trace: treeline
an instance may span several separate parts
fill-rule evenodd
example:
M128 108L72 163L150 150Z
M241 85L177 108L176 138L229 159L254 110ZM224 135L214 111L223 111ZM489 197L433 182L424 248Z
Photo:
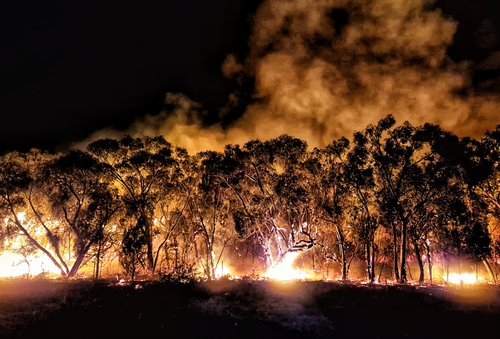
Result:
M39 250L57 266L63 276L72 277L87 263L94 263L94 275L99 278L101 266L115 256L132 280L137 271L155 274L183 275L200 268L208 279L213 278L223 256L233 262L242 262L248 257L258 267L270 267L291 251L313 251L320 262L339 262L343 279L347 279L352 259L365 260L367 278L372 281L376 280L375 262L389 262L398 281L407 282L407 260L417 261L420 271L419 281L423 282L427 265L428 275L432 282L432 265L437 259L448 264L453 258L471 259L484 264L492 279L496 278L496 262L500 255L500 237L498 231L500 216L500 126L480 139L460 138L433 125L414 127L407 123L397 126L391 115L377 123L355 133L351 141L343 137L320 149L308 150L306 142L286 135L267 141L254 140L242 145L227 145L223 152L208 151L192 155L159 137L104 139L91 143L85 151L75 151L62 155L46 154L36 150L25 153L11 153L1 157L0 168L0 242L4 248L14 249L26 257Z

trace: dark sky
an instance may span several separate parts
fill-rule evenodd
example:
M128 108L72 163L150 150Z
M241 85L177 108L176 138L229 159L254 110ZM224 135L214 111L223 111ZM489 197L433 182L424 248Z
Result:
M245 54L250 28L249 21L260 1L242 0L156 0L144 1L122 0L75 0L71 1L53 0L16 0L2 5L0 11L0 109L2 116L2 131L0 135L0 153L13 150L25 151L33 147L51 150L62 148L70 142L84 138L95 130L109 126L124 128L138 116L158 113L163 107L165 92L183 92L195 101L202 103L209 113L208 122L213 122L219 109L225 105L228 95L238 87L235 81L223 77L220 66L228 53ZM494 0L440 0L439 7L460 22L453 46L449 47L449 54L455 61L470 60L478 64L500 48L499 38L494 31L500 32L500 14L495 11ZM489 78L495 71L477 72L476 77Z

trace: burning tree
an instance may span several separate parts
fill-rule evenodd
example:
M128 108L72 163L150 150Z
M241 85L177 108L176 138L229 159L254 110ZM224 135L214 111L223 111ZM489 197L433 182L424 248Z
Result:
M427 243L429 231L436 220L436 207L447 193L450 181L454 176L453 168L437 152L434 147L437 138L445 139L447 134L435 126L427 125L416 128L406 122L396 128L393 116L388 116L375 126L370 126L363 132L355 135L356 145L350 159L355 166L352 173L353 187L359 187L358 182L363 182L361 169L365 168L365 177L369 177L370 168L373 172L373 186L369 188L370 192L361 195L362 191L357 189L359 200L365 211L366 221L365 233L372 245L376 222L388 223L392 226L394 253L394 269L396 277L400 282L407 282L407 262L408 240L412 242L414 251L420 270L419 282L424 281L424 269L420 246ZM373 194L378 206L371 215L367 202L369 199L364 197ZM400 259L399 264L396 259L398 255L398 246Z
M310 248L315 244L318 219L312 215L312 198L309 193L310 174L305 167L305 163L308 159L307 144L301 140L284 135L266 142L252 141L246 144L240 153L241 165L237 192L243 209L238 217L241 224L237 226L243 236L255 238L263 249L267 266L273 266L275 261L280 261L289 251L300 251Z
M137 138L126 137L120 140L104 139L93 142L88 147L88 151L99 160L103 171L113 178L121 190L121 197L125 206L125 218L121 219L128 222L128 227L138 228L143 236L143 244L146 248L145 255L145 263L148 270L153 273L155 268L154 251L154 238L156 230L154 226L155 210L165 194L165 189L173 187L180 174L179 167L176 157L177 152L183 154L185 150L173 147L170 143L166 142L163 137L149 138L151 137Z
M309 192L313 200L315 213L318 220L324 223L321 228L323 234L318 234L318 243L323 246L326 261L334 260L341 264L341 279L346 281L349 270L349 265L357 251L357 244L353 241L354 195L348 175L348 161L347 156L349 149L349 140L342 138L330 144L323 150L315 149L305 166L310 173ZM333 232L333 241L327 237ZM332 249L331 246L336 246L337 250ZM346 259L350 254L350 260Z
M230 199L229 192L230 188L225 180L225 175L229 170L227 162L222 154L212 151L199 153L198 157L201 159L201 164L199 177L201 178L196 185L195 190L190 207L190 214L194 224L197 225L196 234L201 234L203 239L204 256L203 265L206 276L210 279L216 278L216 270L219 265L220 259L228 242L232 237L229 222L229 216L232 212L234 208L234 200ZM215 251L217 242L220 247L220 253L216 256Z
M91 247L96 245L118 207L113 190L99 173L97 162L90 156L82 152L73 152L61 157L49 157L33 150L26 154L12 154L4 158L1 165L2 186L2 208L10 223L18 228L21 233L39 250L43 252L66 277L73 277L85 261L87 254ZM68 248L68 259L64 258L63 248Z
M463 208L456 208L453 212L460 217L451 218L452 223L458 231L452 239L457 239L452 246L462 253L468 253L483 263L489 273L492 280L496 281L496 276L490 265L491 251L494 247L491 241L492 229L487 230L488 226L492 227L499 218L500 195L499 174L500 145L499 140L499 125L495 131L487 133L483 140L475 140L467 137L460 139L451 135L436 145L436 149L449 163L457 168L456 176L457 186L461 200L459 204Z

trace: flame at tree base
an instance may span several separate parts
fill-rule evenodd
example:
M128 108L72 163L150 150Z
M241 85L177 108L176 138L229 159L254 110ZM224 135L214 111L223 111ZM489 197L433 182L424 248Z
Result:
M218 279L225 277L223 276L227 276L230 274L230 270L228 267L220 265L219 265L215 268L214 272L215 278Z
M483 279L479 276L476 281L476 275L474 274L470 274L464 273L460 274L456 273L450 273L449 276L448 282L450 283L457 284L461 284L461 282L469 284L473 284L481 281ZM443 276L443 278L446 282L446 276Z
M280 262L273 267L267 270L263 277L271 279L280 280L298 280L308 279L309 275L299 270L293 268L293 262L297 257L299 253L297 252L288 252Z
M35 276L41 273L46 272L60 275L61 272L49 259L31 256L26 259L30 262L29 268L23 256L7 250L0 255L0 278L22 276L29 273L31 276Z

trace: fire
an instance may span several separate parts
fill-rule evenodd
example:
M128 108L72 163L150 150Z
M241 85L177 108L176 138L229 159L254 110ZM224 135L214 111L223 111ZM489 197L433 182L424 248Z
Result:
M470 274L464 273L460 274L456 273L450 273L448 283L460 284L462 280L464 283L473 284L479 281L481 281L481 277L478 277L476 281L476 275L474 274ZM445 276L442 278L446 280L446 277Z
M267 270L264 277L272 279L281 280L285 280L306 279L310 277L307 274L299 270L293 269L293 263L299 253L297 252L288 252L283 259L283 260L273 267Z
M225 266L220 265L215 268L214 273L216 278L219 279L229 274L230 273L230 269L229 268Z
M43 255L40 256L34 253L25 257L17 252L23 247L23 240L21 234L10 240L10 250L6 250L0 253L0 277L15 277L27 274L34 276L44 272L59 274L62 272L54 265L52 261ZM19 212L16 216L19 221L27 228L33 227L26 217L26 212ZM39 233L43 231L40 228L35 230L35 235L39 235ZM6 226L10 218L5 218L4 222Z
M47 272L51 273L60 274L60 271L49 259L37 257L28 257L27 259L30 264L28 269L28 265L22 256L13 252L9 251L4 251L0 256L0 277L14 277L29 273L33 276L37 275L43 272Z

